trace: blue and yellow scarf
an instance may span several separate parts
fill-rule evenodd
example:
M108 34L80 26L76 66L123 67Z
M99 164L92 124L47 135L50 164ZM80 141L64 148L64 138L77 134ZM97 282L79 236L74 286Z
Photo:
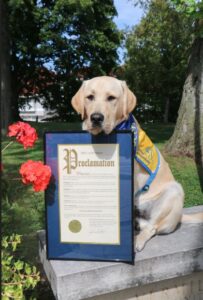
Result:
M150 186L156 175L160 166L160 154L158 150L147 135L146 134L138 125L133 115L131 114L130 114L128 119L124 121L117 125L115 129L118 130L130 130L133 132L134 136L134 157L137 162L149 173L149 177L143 188L136 192L134 196L138 196L141 193L149 190Z

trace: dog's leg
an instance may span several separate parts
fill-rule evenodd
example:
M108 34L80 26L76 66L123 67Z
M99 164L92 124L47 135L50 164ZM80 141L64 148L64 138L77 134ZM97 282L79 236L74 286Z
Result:
M144 247L146 242L151 239L151 237L155 235L156 233L156 228L152 225L146 220L142 218L140 218L139 221L140 233L136 236L135 237L135 246L137 251L141 251Z
M176 182L170 182L165 188L157 200L153 200L152 204L147 212L149 216L149 220L140 219L140 226L141 232L136 236L136 240L135 242L137 251L141 251L144 247L146 243L149 239L156 234L170 233L170 232L174 231L181 219L184 196L183 188Z

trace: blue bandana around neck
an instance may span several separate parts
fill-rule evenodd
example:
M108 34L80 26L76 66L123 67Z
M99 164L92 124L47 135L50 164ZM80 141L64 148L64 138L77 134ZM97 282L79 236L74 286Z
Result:
M137 125L136 121L133 115L131 114L130 113L128 119L123 121L116 126L115 129L116 130L130 130L133 132L134 148L134 158L149 174L150 175L147 181L144 186L136 192L135 193L135 197L136 197L142 193L148 191L152 182L154 179L155 178L160 166L160 154L157 148L156 147L157 159L157 164L155 170L150 170L145 162L141 159L139 155L137 155L139 144L139 129ZM142 131L142 136L143 134L143 130L140 129L140 135ZM147 138L150 140L148 137Z

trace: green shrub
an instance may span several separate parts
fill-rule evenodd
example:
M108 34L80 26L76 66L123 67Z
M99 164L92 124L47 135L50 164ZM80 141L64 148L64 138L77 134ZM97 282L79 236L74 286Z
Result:
M40 275L35 266L32 266L25 262L17 258L16 254L16 250L17 246L21 243L21 236L16 234L11 235L3 237L2 242L2 293L1 291L2 300L21 299L26 299L24 293L25 290L32 289L36 286L40 279Z

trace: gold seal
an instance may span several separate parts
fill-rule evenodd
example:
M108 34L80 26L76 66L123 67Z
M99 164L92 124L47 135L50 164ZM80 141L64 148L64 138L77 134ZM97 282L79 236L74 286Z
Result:
M80 232L82 227L81 223L77 220L74 220L70 221L70 222L68 226L70 231L74 233L76 233Z

